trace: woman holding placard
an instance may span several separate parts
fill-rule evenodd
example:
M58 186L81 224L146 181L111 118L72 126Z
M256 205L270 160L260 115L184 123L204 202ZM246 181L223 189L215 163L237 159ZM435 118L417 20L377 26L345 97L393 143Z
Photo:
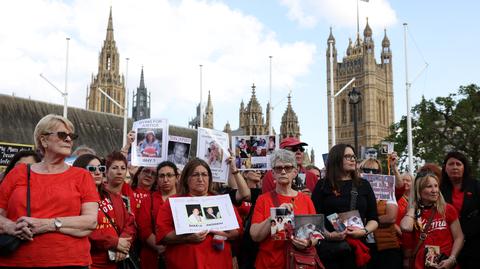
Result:
M238 237L240 228L228 231L204 231L196 233L180 235L176 234L170 201L167 201L160 209L156 221L156 236L157 244L162 244L166 245L165 258L167 268L171 269L196 268L232 268L232 258L230 242ZM195 158L188 162L181 174L179 186L178 196L207 196L214 195L212 191L212 173L207 163L201 159ZM237 221L241 224L241 220L237 212Z

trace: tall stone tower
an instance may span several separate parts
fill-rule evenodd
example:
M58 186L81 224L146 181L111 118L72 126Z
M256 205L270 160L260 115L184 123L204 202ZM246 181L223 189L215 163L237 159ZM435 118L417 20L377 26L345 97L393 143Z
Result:
M110 97L123 106L125 103L125 91L124 76L119 74L120 58L114 38L112 15L112 10L110 7L110 12L108 22L106 38L99 56L98 74L95 76L92 75L92 79L87 96L87 109L102 112L111 113L119 115L123 115L123 111L98 90L99 88L108 94Z
M212 105L210 90L208 94L208 99L204 114L203 124L205 128L213 129L214 128L213 111L213 103Z
M268 126L264 122L262 108L257 99L255 93L256 86L253 83L252 88L252 93L251 98L249 102L245 108L242 100L239 112L239 120L240 128L244 130L244 135L264 135L268 134Z
M148 93L146 86L145 88L144 75L144 71L142 66L141 73L140 84L136 92L133 97L132 114L134 121L138 121L138 120L150 118L151 98L150 93Z
M300 138L300 130L298 122L298 118L291 105L291 96L289 93L288 98L288 104L286 109L282 117L280 131L280 139L283 139L287 137L293 137Z
M392 64L392 54L390 48L390 42L385 32L382 44L380 63L376 63L374 52L374 43L372 37L372 32L367 19L367 23L363 33L363 41L358 33L354 44L351 39L342 62L337 62L337 52L331 28L328 42L333 41L333 70L330 70L329 58L330 54L330 46L327 50L327 81L329 140L329 147L332 147L330 112L331 101L330 96L330 72L333 72L335 94L354 77L356 78L354 84L349 86L345 91L335 98L335 129L336 143L343 143L354 144L353 112L353 106L349 104L348 94L354 85L361 94L361 100L358 105L358 139L359 147L369 147L379 143L385 137L389 134L389 126L394 122L394 106Z

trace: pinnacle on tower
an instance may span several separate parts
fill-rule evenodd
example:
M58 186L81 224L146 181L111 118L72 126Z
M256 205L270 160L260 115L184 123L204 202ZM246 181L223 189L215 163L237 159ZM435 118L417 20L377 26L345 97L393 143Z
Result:
M144 73L143 66L142 64L141 73L141 78L139 88L145 88L144 77Z
M112 7L110 7L110 11L109 16L107 28L106 40L111 41L109 40L114 40L113 27L112 11Z
M366 20L367 20L367 21L364 31L364 36L365 38L370 37L371 39L372 35L372 30L370 26L369 25L368 20L368 16Z
M390 42L387 36L386 29L384 29L384 37L382 41L382 47L390 47Z

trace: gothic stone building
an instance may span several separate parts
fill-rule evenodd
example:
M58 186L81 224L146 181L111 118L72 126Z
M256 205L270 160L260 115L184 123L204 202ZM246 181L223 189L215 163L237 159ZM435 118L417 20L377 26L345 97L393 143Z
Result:
M394 120L394 106L392 64L392 54L390 48L390 43L385 30L380 57L380 63L376 63L374 52L374 42L372 38L372 31L367 21L362 40L358 32L355 44L350 41L342 62L338 62L334 39L331 29L328 42L333 41L333 75L335 94L355 76L354 86L361 93L361 100L358 106L358 139L359 147L370 147L379 143L389 134L389 128ZM354 144L353 109L349 102L348 94L353 86L351 85L335 99L335 129L336 143L343 143ZM330 106L331 101L330 96L330 66L329 62L330 50L330 45L327 50L327 81L329 140L329 147L332 147Z

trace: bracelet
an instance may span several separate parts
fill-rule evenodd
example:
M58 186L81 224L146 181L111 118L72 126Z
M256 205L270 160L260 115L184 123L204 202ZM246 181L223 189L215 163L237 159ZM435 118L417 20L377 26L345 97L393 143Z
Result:
M231 174L235 175L239 173L241 171L237 170L234 170L236 171L232 171Z
M364 226L363 231L365 231L365 236L368 236L369 232L370 233Z

